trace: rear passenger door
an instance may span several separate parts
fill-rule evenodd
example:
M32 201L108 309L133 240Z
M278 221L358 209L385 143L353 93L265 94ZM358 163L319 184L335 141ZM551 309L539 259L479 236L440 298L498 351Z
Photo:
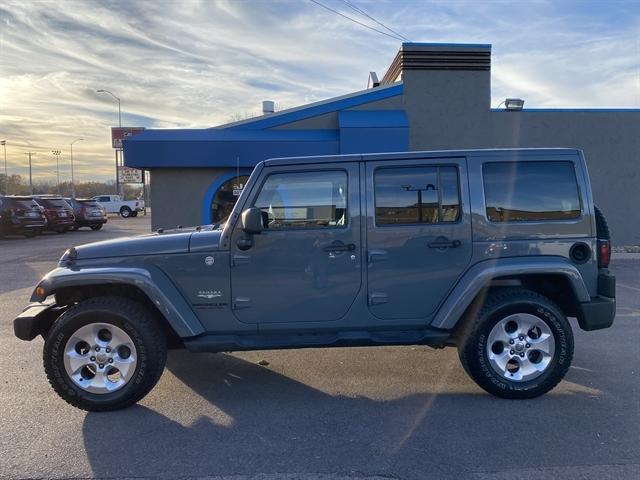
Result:
M437 159L371 162L367 164L367 250L368 300L371 313L380 319L420 319L431 316L470 262L472 252L470 212L465 158L441 158Z

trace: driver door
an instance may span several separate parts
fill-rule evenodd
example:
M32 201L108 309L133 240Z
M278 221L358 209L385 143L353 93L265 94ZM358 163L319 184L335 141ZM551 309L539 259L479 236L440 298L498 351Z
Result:
M251 235L251 246L244 251L237 241L247 237L238 221L235 227L231 241L232 308L237 319L246 323L256 323L277 329L279 324L286 328L297 322L329 322L338 320L345 316L361 287L361 261L359 167L357 163L335 163L316 166L281 167L266 168L258 182L259 187L253 192L244 208L257 207L263 212L263 233Z

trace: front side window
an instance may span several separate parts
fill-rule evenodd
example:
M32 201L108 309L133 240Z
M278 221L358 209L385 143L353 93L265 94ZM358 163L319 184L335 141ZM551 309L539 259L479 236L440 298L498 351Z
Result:
M486 214L488 219L495 222L520 221L542 221L580 218L581 212L580 200L574 167L571 162L496 162L483 165L483 178L485 194Z
M457 168L453 166L421 166L417 167L383 168L376 171L374 180L375 190L375 217L377 225L397 225L444 223L455 222L459 219L460 211L459 186Z
M346 171L308 171L310 172L280 173L269 175L263 185L254 205L268 215L268 229L274 229L318 228L327 227L342 227L347 225L347 183L348 179Z

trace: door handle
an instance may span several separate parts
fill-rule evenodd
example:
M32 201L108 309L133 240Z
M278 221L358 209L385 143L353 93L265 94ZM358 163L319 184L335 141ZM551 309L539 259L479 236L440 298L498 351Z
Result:
M352 243L346 244L340 241L335 241L330 244L324 247L323 246L323 251L328 252L338 252L353 251L356 249L356 245Z
M461 240L449 240L445 238L438 238L437 240L432 242L428 243L429 248L441 249L452 248L457 248L461 246Z

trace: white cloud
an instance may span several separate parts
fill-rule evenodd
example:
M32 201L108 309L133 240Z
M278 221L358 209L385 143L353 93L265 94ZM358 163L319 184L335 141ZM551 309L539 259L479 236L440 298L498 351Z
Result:
M95 93L95 89L109 89L122 98L123 123L160 128L201 128L223 123L237 113L258 112L261 99L274 99L281 105L295 106L364 88L369 70L383 74L401 43L367 30L304 0L107 2L97 1L9 2L0 7L0 138L7 138L10 170L25 174L26 150L38 152L34 160L36 178L52 178L52 148L63 150L63 177L68 174L69 143L80 136L86 139L73 147L79 179L112 177L114 155L110 147L109 127L117 121L116 105L111 97ZM640 107L639 65L640 53L640 16L633 2L614 2L605 11L599 2L555 2L395 1L351 0L413 41L493 43L493 105L510 94L524 97L529 107ZM323 0L327 5L355 17L340 0Z

